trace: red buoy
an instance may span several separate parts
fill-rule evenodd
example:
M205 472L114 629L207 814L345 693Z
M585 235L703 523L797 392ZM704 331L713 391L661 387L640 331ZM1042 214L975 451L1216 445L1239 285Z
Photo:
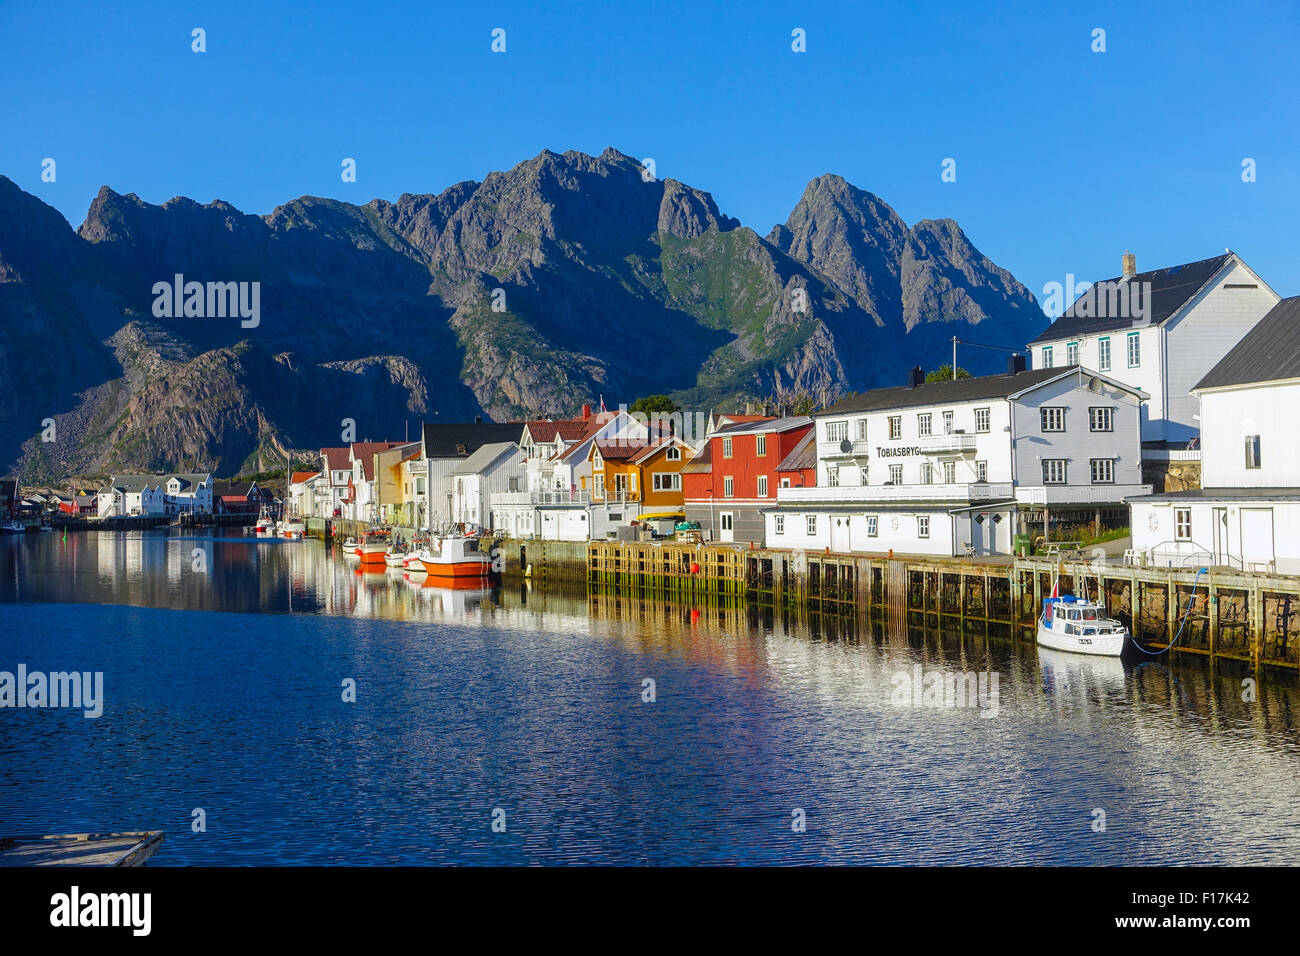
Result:
M698 574L700 571L700 565L697 563L692 563L690 567L691 574Z

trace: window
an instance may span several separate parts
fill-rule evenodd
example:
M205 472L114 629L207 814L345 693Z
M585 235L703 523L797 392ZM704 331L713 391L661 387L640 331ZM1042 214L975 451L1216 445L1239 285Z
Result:
M728 498L733 497L734 491L734 480L733 476L724 476L723 492L724 496Z
M680 473L674 472L657 472L652 474L652 489L657 492L680 491L682 487Z
M920 479L922 484L931 484L933 481L933 466L928 462L922 462L920 469Z
M955 461L946 461L942 463L943 467L944 482L950 484L955 482Z
M1114 463L1113 459L1091 459L1091 482L1095 484L1109 484L1114 482Z
M768 476L764 475L757 476L757 497L768 497Z
M1192 536L1191 527L1191 509L1184 508L1182 509L1175 509L1175 539L1180 541L1187 540L1191 540Z
M668 448L665 455L665 460L670 461L680 461L682 456L680 447L674 445Z
M922 413L917 415L918 431L918 436L930 436L932 432L931 413Z
M774 534L779 535L783 535L785 530L784 526L785 516L778 514L774 516Z
M786 477L780 478L779 488L791 488L791 479Z
M603 499L605 486L603 475L595 475L593 480L594 492L594 496L598 499Z
M1042 466L1044 484L1062 484L1066 482L1066 459L1043 459Z
M509 492L519 492L519 477L511 477L509 480Z
M733 514L730 512L722 512L720 515L720 522L721 530L729 532L733 530L734 525L733 520Z
M723 458L732 458L732 438L723 438Z
M811 536L816 534L816 521L817 523L816 515L808 515L806 518L806 531L807 535Z
M1066 361L1067 365L1075 365L1079 364L1079 345L1077 342L1067 343Z
M1113 409L1109 407L1091 407L1089 411L1090 430L1094 432L1113 432Z
M867 529L867 535L870 537L876 537L878 534L878 516L874 515L866 515Z
M951 410L942 412L943 419L944 434L951 434L953 431L953 412Z
M869 467L865 464L858 466L859 485L866 486L868 482Z
M1064 415L1065 408L1061 407L1042 407L1040 411L1040 424L1042 432L1065 432Z
M976 482L987 482L988 478L987 477L988 465L987 461L975 461Z
M890 483L896 485L901 485L903 481L903 466L900 464L894 464L889 466L890 479Z
M837 443L847 440L848 432L848 425L847 421L839 421L835 422L828 422L826 426L826 431L827 441Z
M861 441L865 441L867 438L867 419L863 418L856 421L856 440Z
M838 467L832 466L828 466L827 471L827 484L831 487L837 487L839 484L839 471Z
M990 430L990 408L975 408L975 431L978 433L988 433Z
M924 539L928 539L930 535L930 517L926 515L921 515L917 517L917 529L918 537Z
M888 418L889 428L889 438L892 440L897 440L901 438L901 416L891 416Z
M1052 346L1042 347L1042 368L1053 368L1053 350Z
M1140 340L1140 333L1136 332L1131 332L1127 334L1127 362L1129 368L1135 368L1140 366L1141 353Z
M1245 469L1261 469L1261 437L1258 435L1249 435L1245 437Z
M766 455L766 434L761 434L756 437L755 443L756 451L756 456L762 457Z
M1109 371L1111 368L1111 346L1109 337L1103 337L1098 340L1098 367L1100 371Z

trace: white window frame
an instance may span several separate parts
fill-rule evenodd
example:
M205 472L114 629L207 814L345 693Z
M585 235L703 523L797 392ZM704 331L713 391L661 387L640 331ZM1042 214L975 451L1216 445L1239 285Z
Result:
M1174 540L1179 541L1192 541L1192 508L1176 508L1174 512L1174 521L1175 525Z
M902 464L890 464L890 482L895 485L901 485L903 482L903 468Z
M866 515L867 529L867 537L878 537L878 529L879 519L877 515Z
M889 440L901 440L901 429L902 415L888 416Z
M1054 367L1053 350L1053 346L1046 346L1041 349L1042 367L1046 369Z
M1107 406L1089 407L1089 426L1091 432L1114 432L1114 408Z
M1111 367L1111 343L1109 335L1098 338L1098 367L1099 371L1110 371Z
M868 433L867 418L856 419L856 440L861 441L866 441Z
M989 433L991 430L991 407L981 407L974 410L975 420L975 431L978 433Z
M952 410L946 410L942 412L943 427L944 429L943 434L948 435L953 433L954 423L954 414Z
M976 482L987 482L988 464L987 460L978 460L975 462Z
M1090 462L1090 475L1092 484L1114 484L1114 459L1108 458L1092 458Z
M848 423L846 419L841 421L827 422L826 427L826 439L828 443L838 443L847 440L848 432Z
M1066 350L1066 365L1079 365L1079 345L1078 341L1067 343Z
M920 483L924 485L932 484L934 480L933 475L933 466L929 461L920 463Z
M665 461L680 461L682 457L682 452L680 446L673 445L666 450L665 457Z
M766 457L766 434L760 434L755 437L755 453L757 457Z
M757 497L768 497L768 475L758 475L756 481L756 493Z
M785 516L781 514L774 515L774 534L779 535L784 535L785 529L784 524Z
M727 459L732 458L733 454L732 438L728 437L724 437L722 442L723 450L722 458Z
M1068 461L1063 458L1044 458L1042 462L1042 476L1044 485L1059 485L1068 483Z
M930 516L926 515L917 515L917 534L919 539L928 539L930 536Z
M1262 443L1260 435L1246 435L1244 439L1245 463L1245 470L1259 470L1262 466Z
M917 413L917 424L918 436L923 437L929 437L932 433L932 417L931 413Z
M1044 406L1040 409L1040 432L1045 433L1065 433L1065 408L1061 406Z
M956 482L956 474L955 470L956 462L951 460L947 460L942 462L944 481L945 484L952 484Z
M724 498L730 498L734 497L734 476L726 475L723 480L723 494Z
M816 534L817 515L806 515L806 533L808 536L812 536Z

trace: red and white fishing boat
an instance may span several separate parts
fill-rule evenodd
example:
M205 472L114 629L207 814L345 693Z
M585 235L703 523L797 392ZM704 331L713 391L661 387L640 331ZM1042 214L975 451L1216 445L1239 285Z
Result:
M269 511L264 505L259 514L255 528L256 533L274 533L276 523L271 516Z
M363 566L372 565L381 568L386 567L386 562L389 546L387 533L377 532L366 532L362 536L357 548L357 552Z
M492 570L492 557L480 549L480 539L475 537L457 536L444 536L433 541L435 547L419 554L419 562L431 578L487 578Z

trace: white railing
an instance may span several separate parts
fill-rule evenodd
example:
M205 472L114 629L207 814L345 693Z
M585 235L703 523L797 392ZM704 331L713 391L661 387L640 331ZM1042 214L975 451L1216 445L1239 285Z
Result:
M499 492L490 495L491 507L565 505L586 505L590 503L590 492L583 491L547 490L549 491Z
M823 459L863 458L869 457L871 450L871 443L865 440L847 442L847 441L823 441L819 443L819 457ZM848 450L844 450L844 445L848 443Z
M951 502L1013 498L1013 485L1009 482L978 482L976 483L823 486L777 489L777 504L828 503L843 503L864 504L899 501L932 501Z
M1015 497L1019 503L1034 505L1108 504L1121 504L1128 498L1152 494L1152 486L1148 484L1129 484L1063 485L1021 486L1016 488Z
M942 435L919 438L917 442L923 453L940 453L958 451L976 451L976 436L972 434L949 433Z

